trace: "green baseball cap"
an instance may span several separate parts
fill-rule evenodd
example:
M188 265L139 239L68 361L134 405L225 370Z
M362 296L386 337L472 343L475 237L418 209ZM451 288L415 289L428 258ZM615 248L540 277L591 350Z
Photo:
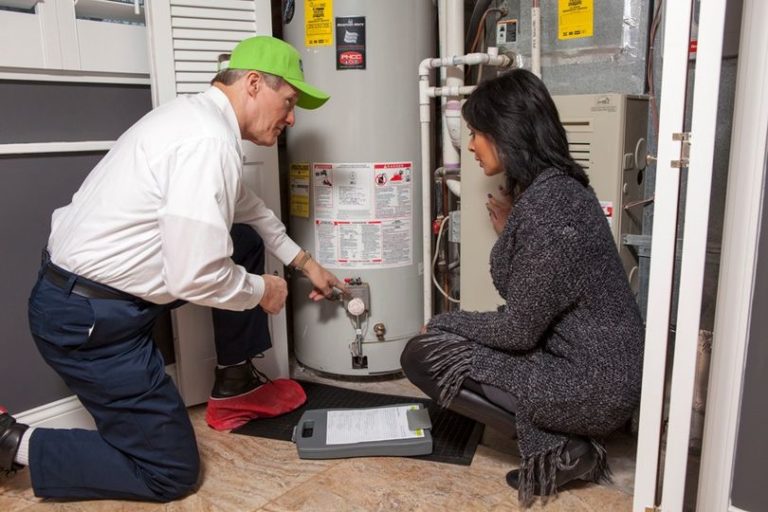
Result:
M232 52L228 66L229 69L240 69L261 71L275 75L280 77L299 91L297 106L309 110L319 108L329 99L329 95L310 85L304 81L302 63L299 52L291 45L277 38L266 36L256 36L241 41Z

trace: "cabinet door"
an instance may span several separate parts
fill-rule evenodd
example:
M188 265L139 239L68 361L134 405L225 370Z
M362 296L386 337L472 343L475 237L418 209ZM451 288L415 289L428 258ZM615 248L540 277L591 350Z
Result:
M269 0L218 0L214 9L208 0L155 0L147 3L147 23L151 61L151 80L154 106L159 105L180 95L205 91L216 71L218 54L230 52L241 39L256 35L271 35L271 11ZM194 305L187 305L176 310L173 317L177 378L177 385L186 404L191 405L206 402L212 387L216 358L210 309ZM244 180L276 213L280 212L279 180L276 147L267 148L244 142ZM286 320L284 311L269 318L273 345L258 366L272 378L289 376ZM282 275L283 267L280 261L268 254L266 272Z
M64 71L144 74L148 73L146 30L144 24L144 8L135 9L135 5L115 0L0 0L0 45L4 50L0 55L0 67Z
M645 510L658 504L657 480L662 479L660 510L671 511L683 510L688 468L691 416L701 314L704 269L716 128L726 0L701 0L698 4L698 47L693 79L690 133L684 135L685 101L690 32L678 28L691 26L692 2L670 2L665 4L665 26L658 150L645 349L644 370L633 511ZM671 323L675 247L678 235L683 237L676 320ZM663 461L659 460L664 413L665 370L671 367L671 379L666 427L667 435ZM683 229L678 232L681 170L684 166L688 169L684 198ZM670 325L675 325L674 356L670 364L666 358ZM693 141L690 150L690 159L686 154L687 141ZM698 505L705 508L710 504L700 501Z
M0 67L43 68L61 68L62 54L59 44L56 6L51 2L38 2L34 0L0 0L0 7L7 8L0 11L0 48L4 48L0 55Z

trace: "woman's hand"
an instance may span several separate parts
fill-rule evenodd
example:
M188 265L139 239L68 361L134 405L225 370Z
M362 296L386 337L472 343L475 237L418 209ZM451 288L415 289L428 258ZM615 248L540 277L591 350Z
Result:
M509 194L504 187L500 186L498 196L489 193L486 207L489 213L490 220L497 235L502 232L512 209L512 200Z

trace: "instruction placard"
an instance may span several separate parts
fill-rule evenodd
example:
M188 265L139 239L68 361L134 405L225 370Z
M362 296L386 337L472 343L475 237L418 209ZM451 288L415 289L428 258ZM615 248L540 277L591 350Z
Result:
M594 0L558 0L558 39L565 40L592 37L594 29Z
M305 46L309 47L328 46L332 45L333 37L333 0L305 0Z
M291 164L289 174L289 180L290 196L289 200L291 216L309 218L310 166L307 162L299 164Z
M329 268L386 268L412 265L413 255L413 162L368 162L364 163L313 163L312 168L312 188L314 199L316 258L323 265Z

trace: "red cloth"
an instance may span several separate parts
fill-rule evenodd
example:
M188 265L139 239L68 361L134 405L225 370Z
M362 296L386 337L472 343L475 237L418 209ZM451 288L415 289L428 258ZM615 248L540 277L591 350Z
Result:
M306 402L306 394L298 382L290 379L277 379L262 385L247 393L235 397L219 399L215 398L209 398L206 412L206 423L215 430L231 430L239 427L253 419L278 416L295 410Z

